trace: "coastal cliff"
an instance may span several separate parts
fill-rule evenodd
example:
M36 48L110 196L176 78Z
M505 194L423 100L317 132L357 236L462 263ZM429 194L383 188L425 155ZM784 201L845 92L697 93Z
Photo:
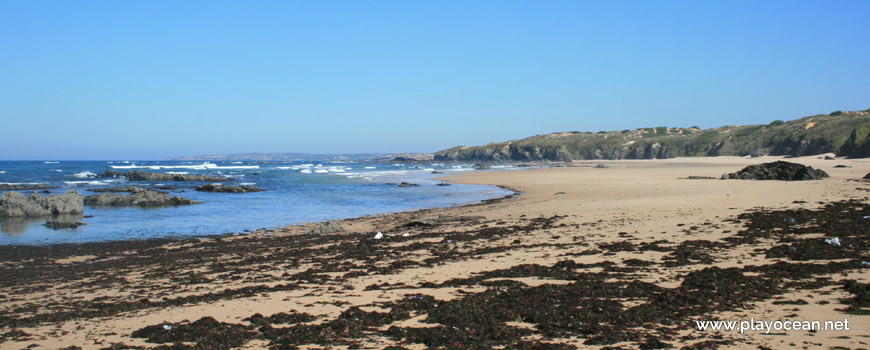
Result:
M489 161L494 162L517 161L564 161L591 159L659 159L679 157L712 156L761 156L768 155L791 156L802 156L831 153L852 158L870 157L870 109L861 111L839 111L826 115L816 115L785 122L777 120L765 125L725 126L711 129L658 127L594 133L588 132L561 132L475 147L461 146L440 151L435 154L435 161Z

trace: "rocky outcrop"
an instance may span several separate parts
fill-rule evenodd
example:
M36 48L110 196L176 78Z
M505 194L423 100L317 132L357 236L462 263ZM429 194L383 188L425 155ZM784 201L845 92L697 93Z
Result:
M84 204L92 206L126 206L149 207L178 206L182 205L201 204L201 202L175 196L170 196L166 193L145 189L140 189L129 195L114 193L102 193L88 196L84 198Z
M863 178L865 180L870 180L870 173L866 174Z
M782 161L748 166L741 170L735 173L724 174L721 179L767 180L797 181L802 180L818 180L830 177L825 171L800 164Z
M18 184L0 183L0 191L20 191L39 190L54 189L59 187L57 186L53 186L42 184Z
M254 186L243 185L239 186L234 186L218 184L206 184L195 188L196 191L209 192L232 193L240 193L259 192L264 190Z
M123 177L127 179L127 181L155 181L159 182L164 181L187 181L210 182L219 182L232 181L232 179L221 177L199 175L181 174L172 174L145 172L143 171L119 172L111 170L107 170L103 173L96 176L99 178L119 178Z
M34 192L27 196L18 192L7 192L0 196L0 218L7 217L37 217L67 214L79 214L83 213L83 196L76 191L72 190L64 194L56 195L42 196L38 193Z

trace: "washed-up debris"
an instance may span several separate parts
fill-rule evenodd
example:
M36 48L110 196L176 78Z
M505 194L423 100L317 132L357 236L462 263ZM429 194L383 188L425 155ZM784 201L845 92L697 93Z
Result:
M830 244L836 246L841 246L841 243L838 237L833 237L835 238L825 239L825 243Z
M377 232L377 233L374 237L374 239L382 239L384 236L382 232Z

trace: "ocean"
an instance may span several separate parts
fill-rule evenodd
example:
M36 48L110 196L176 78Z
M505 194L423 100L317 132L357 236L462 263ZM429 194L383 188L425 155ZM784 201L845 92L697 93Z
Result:
M136 185L145 188L174 187L164 192L203 202L204 204L159 208L115 207L84 207L84 215L65 219L85 222L87 225L72 229L53 230L42 225L50 218L28 219L0 219L0 245L36 245L164 238L186 238L230 233L235 234L296 224L377 214L478 203L483 200L510 195L510 191L493 186L453 184L439 187L437 178L451 173L475 171L471 164L390 164L291 162L261 163L257 162L117 161L0 161L0 184L44 184L59 187L51 190L52 195L74 190L86 196L94 193L90 189ZM95 176L107 170L125 172L135 170L154 172L220 176L227 178L226 185L250 185L260 187L264 192L244 193L215 193L194 191L201 182L128 182L123 179L102 179ZM402 181L420 185L410 187L398 187Z

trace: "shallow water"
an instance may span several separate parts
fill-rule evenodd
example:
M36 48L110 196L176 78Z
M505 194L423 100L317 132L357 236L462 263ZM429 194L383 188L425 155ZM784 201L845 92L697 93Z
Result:
M66 217L64 221L82 221L88 224L74 229L51 230L41 225L49 218L29 220L5 220L0 223L0 245L24 245L140 239L163 237L187 237L239 232L294 224L402 211L476 203L482 200L509 195L509 191L492 186L464 185L438 186L435 171L447 173L473 170L471 165L419 164L306 163L300 162L278 163L232 162L113 162L103 161L63 162L0 162L0 183L37 183L61 186L50 191L54 194L75 190L85 195L95 194L88 189L134 185L144 187L173 186L169 194L205 202L197 205L149 209L130 207L110 208L85 206L84 216ZM169 173L175 172L226 177L229 185L247 184L263 188L263 192L237 194L197 192L192 188L203 183L191 182L127 182L121 179L99 179L92 176L110 169L123 172L134 170ZM398 187L402 181L420 184L416 187Z

